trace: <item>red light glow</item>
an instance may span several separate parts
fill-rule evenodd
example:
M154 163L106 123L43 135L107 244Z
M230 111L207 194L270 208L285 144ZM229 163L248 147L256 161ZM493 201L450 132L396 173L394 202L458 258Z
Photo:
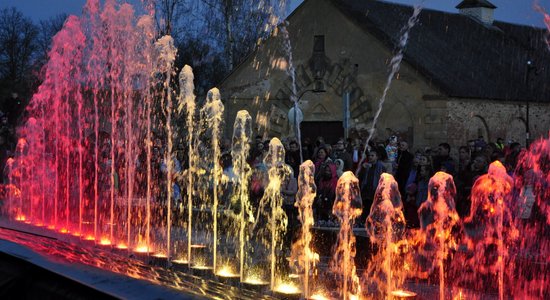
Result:
M141 245L137 247L134 250L134 252L141 253L147 253L152 252L152 249L148 247L145 245Z
M100 245L106 245L104 246L111 245L111 241L110 240L106 238L102 238L99 242Z

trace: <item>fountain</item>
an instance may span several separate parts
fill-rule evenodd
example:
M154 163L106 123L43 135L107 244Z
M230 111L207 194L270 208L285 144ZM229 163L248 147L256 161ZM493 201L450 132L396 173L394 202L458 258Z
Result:
M311 275L315 273L315 265L319 258L318 254L313 251L311 243L312 237L311 228L314 224L312 205L316 195L316 187L314 179L315 167L310 159L300 165L300 171L298 181L298 192L296 196L296 200L295 205L298 209L299 215L299 219L302 225L300 237L292 246L291 257L290 261L295 264L295 272L302 275L302 289L304 298L309 299L311 295Z
M362 203L359 186L359 181L351 172L347 171L338 180L336 191L336 197L333 207L332 212L337 218L340 224L340 228L333 256L330 263L330 269L337 277L337 290L339 298L346 300L353 299L357 299L361 293L361 288L357 274L354 259L356 254L355 243L355 237L352 231L355 219L361 215L362 211Z
M246 235L249 227L249 222L254 220L249 201L248 188L251 173L251 169L246 159L250 150L250 142L252 131L252 121L248 111L239 111L236 116L233 134L232 154L233 158L233 165L235 173L238 179L237 184L234 189L234 193L235 197L231 199L231 205L237 206L233 209L238 212L235 217L238 223L237 231L239 252L238 253L239 264L238 268L240 277L242 282L252 281L252 274L245 274L245 249L248 238ZM234 199L236 203L232 203Z
M445 262L450 254L450 250L456 247L456 241L452 233L453 229L459 222L459 218L455 208L454 200L456 195L456 190L452 176L443 172L437 172L430 180L428 186L428 199L422 204L418 210L420 225L421 240L419 252L426 260L426 265L416 272L424 275L429 276L436 267L439 271L439 295L440 299L445 299Z
M549 298L550 232L549 186L550 139L536 141L522 155L512 178L497 161L473 185L471 214L462 222L454 210L455 190L452 176L439 172L430 180L428 200L419 208L421 229L405 230L401 199L395 181L390 174L382 174L366 226L366 236L373 245L371 254L356 250L356 234L364 229L353 227L362 210L358 180L348 171L338 181L333 213L339 224L334 251L327 268L316 252L312 206L316 192L313 163L307 160L300 166L299 189L295 202L302 228L291 250L283 246L282 237L286 229L286 216L282 209L281 184L291 171L284 163L284 146L278 138L272 138L262 166L249 165L253 119L247 111L239 111L234 124L230 154L234 176L230 180L220 164L224 106L218 89L211 89L203 102L194 96L193 71L188 65L178 72L174 66L176 51L171 36L156 38L154 19L150 14L136 18L132 6L111 1L88 0L81 18L71 16L54 39L43 82L29 104L27 122L18 129L19 139L15 156L7 161L6 205L2 207L9 221L1 220L3 226L33 232L35 236L0 228L0 237L28 246L40 253L82 263L198 295L244 299L285 298L328 299L353 299L373 297L410 298L430 287L438 290L439 298L470 296L474 298L496 293L501 300L507 295L518 298ZM268 174L263 195L257 203L250 199L252 170ZM402 59L402 50L406 43L406 31L400 45L400 52L392 61L392 68L379 109ZM288 33L283 30L289 57L289 72L293 85L293 105L297 106L294 69ZM365 272L357 271L355 257L368 256ZM178 161L174 151L186 150L188 164ZM419 11L418 7L406 28L414 27ZM177 193L180 184L186 188L181 200ZM224 284L210 280L212 273Z
M401 287L406 276L403 250L401 249L406 246L405 231L405 219L403 213L403 206L399 192L397 183L391 174L383 173L380 178L370 213L367 218L366 227L371 242L379 251L370 259L367 271L363 279L366 282L371 282L377 290L377 293L371 293L368 288L363 288L366 294L384 295L388 298L392 297L394 291Z
M490 165L488 173L477 179L472 189L472 202L470 215L464 221L464 237L462 242L467 245L468 255L463 259L456 257L455 262L462 268L455 267L456 270L461 270L457 277L465 280L461 284L475 287L486 291L491 289L491 278L493 274L497 274L496 279L497 284L492 287L497 287L500 299L504 298L505 287L504 278L513 275L513 262L510 258L509 248L504 245L513 245L519 237L519 232L515 227L510 203L513 184L512 178L506 174L506 170L500 162L496 161ZM508 278L506 286L510 286L511 278Z

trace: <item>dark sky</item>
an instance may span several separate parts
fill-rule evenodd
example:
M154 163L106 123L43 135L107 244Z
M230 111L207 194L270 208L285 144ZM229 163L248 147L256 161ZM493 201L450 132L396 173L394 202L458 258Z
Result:
M34 20L46 19L63 12L70 14L79 14L83 5L86 0L0 0L0 8L14 6ZM495 19L509 22L543 27L543 19L542 15L533 9L533 3L537 1L548 10L550 10L550 0L490 0L495 5L498 7L495 12ZM454 7L462 0L425 0L425 7L453 12L457 11ZM420 3L423 0L390 0L390 2L402 3L412 5ZM291 9L294 9L302 0L291 0ZM138 3L141 0L132 0L129 2ZM359 2L364 0L355 0Z

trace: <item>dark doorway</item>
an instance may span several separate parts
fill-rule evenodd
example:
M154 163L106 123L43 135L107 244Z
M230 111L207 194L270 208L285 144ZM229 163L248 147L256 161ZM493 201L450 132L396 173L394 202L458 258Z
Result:
M327 122L301 122L301 133L302 141L308 137L314 144L318 136L324 137L326 143L333 144L341 137L344 137L344 130L343 125L341 121L331 121Z

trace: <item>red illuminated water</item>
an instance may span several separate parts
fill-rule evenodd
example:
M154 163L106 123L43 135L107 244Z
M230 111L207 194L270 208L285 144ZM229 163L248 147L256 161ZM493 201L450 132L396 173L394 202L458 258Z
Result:
M165 248L170 244L167 228L171 222L161 220L169 217L170 210L162 209L160 194L167 185L160 174L152 174L151 164L160 164L160 156L172 152L169 146L172 138L171 132L172 99L168 96L163 104L153 100L172 93L154 87L160 83L168 87L175 54L170 52L170 37L156 43L154 20L148 15L137 17L132 6L109 0L102 4L97 0L89 0L81 17L70 16L62 29L53 39L43 82L29 103L28 110L30 118L18 131L21 138L13 165L12 178L19 191L10 202L10 207L17 207L16 215L23 216L30 222L81 235L97 242L108 240L115 244L123 243L132 248L139 244L150 244L151 224L155 222L158 232L164 232L155 241L164 240ZM152 147L162 154L154 157ZM156 210L152 218L151 207Z
M238 111L232 142L233 188L218 221L218 203L223 191L220 148L223 108L218 90L212 89L202 110L196 109L192 71L188 66L180 74L179 96L174 81L176 51L171 36L157 38L152 15L136 16L132 6L112 0L88 0L81 17L71 16L53 40L43 82L28 105L28 121L18 129L19 138L14 158L7 161L8 181L4 188L7 200L4 208L12 220L75 237L86 244L165 258L169 265L171 258L187 258L187 263L217 268L223 265L229 274L239 273L241 281L270 280L273 288L283 268L282 234L286 229L280 193L281 183L287 172L282 143L275 137L266 161L268 181L264 198L258 203L251 203L249 183L253 167L248 162L253 124L249 112ZM488 174L479 177L472 188L470 216L460 221L455 209L456 189L451 175L439 172L430 180L428 200L418 209L421 225L420 230L405 232L401 200L395 181L387 173L382 176L366 226L368 237L374 249L363 279L367 284L360 285L355 265L356 243L353 226L362 209L358 182L351 172L344 173L338 182L333 212L340 226L329 269L340 300L374 295L392 297L408 278L438 284L440 299L463 293L463 289L494 295L500 298L543 299L550 297L550 139L536 141L521 155L516 169L511 175L497 162L491 164ZM316 260L310 229L313 225L311 207L315 194L311 165L306 163L300 175L300 189L296 203L303 228L292 254L297 262L297 274L302 275L305 297L313 293L312 275ZM118 271L123 268L131 276L156 276L154 272L126 266L136 263L105 258L96 264ZM174 144L177 137L187 141L188 168L187 174L177 168ZM59 256L73 252L70 261L86 259L76 255L78 249L56 244L50 252L40 245L39 250ZM176 198L173 185L183 173L188 186L185 203ZM186 118L187 132L177 127L176 117L181 117L182 105L188 110ZM209 251L208 256L191 261L192 251ZM6 237L30 245L28 238L12 237ZM263 258L264 262L252 263L252 255ZM95 258L85 263L95 264ZM371 293L372 282L376 292Z
M500 299L504 298L505 291L511 287L514 270L514 261L510 258L509 247L514 245L519 236L519 232L515 227L511 205L513 181L511 177L507 175L505 168L498 160L490 165L488 174L483 175L476 180L472 190L471 198L472 202L470 214L464 221L464 237L461 243L467 246L464 256L456 256L454 260L457 278L460 283L466 286L474 287L478 290L498 290Z

